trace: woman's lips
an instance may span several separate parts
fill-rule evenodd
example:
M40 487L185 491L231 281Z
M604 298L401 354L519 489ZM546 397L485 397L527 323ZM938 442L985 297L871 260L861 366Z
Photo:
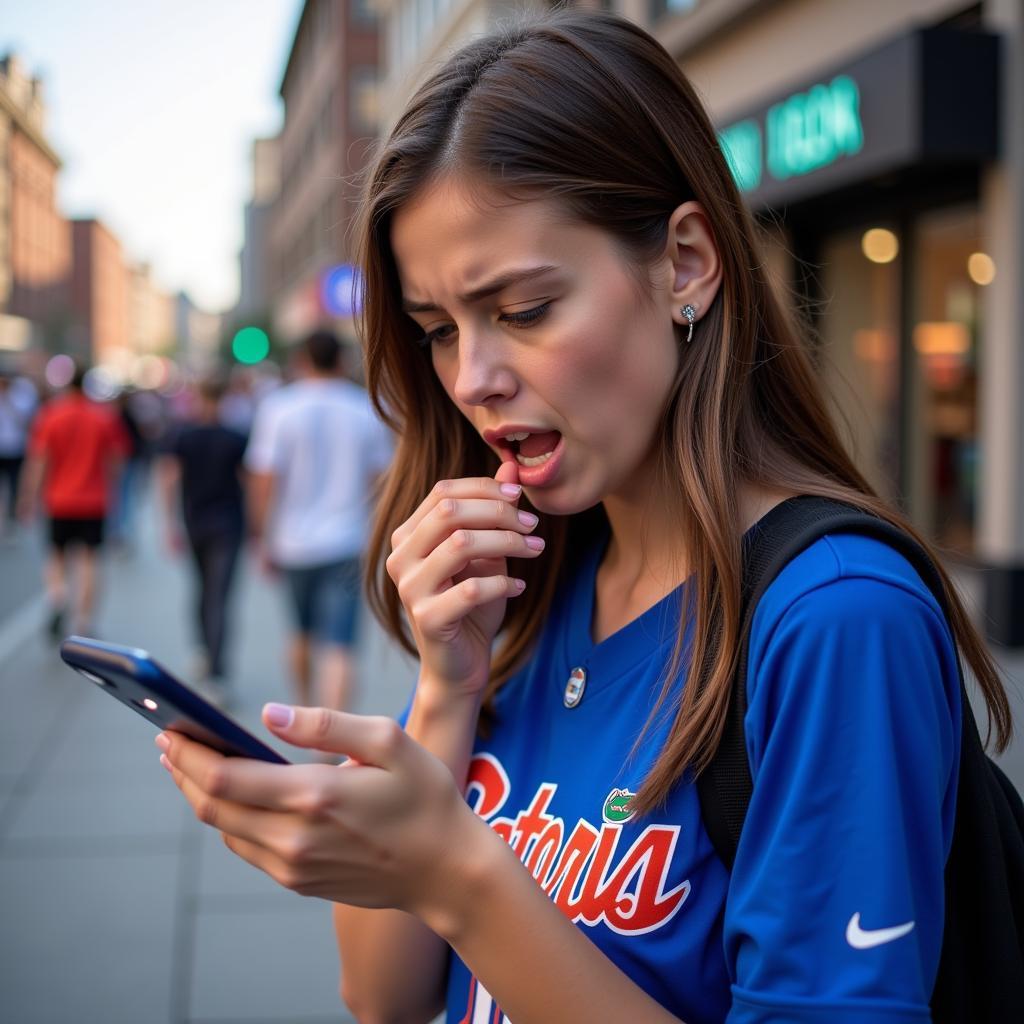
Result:
M557 475L565 448L564 438L560 437L553 451L541 463L534 465L524 465L517 459L519 478L520 483L528 487L541 487L549 485Z
M549 457L539 464L533 465L523 465L518 458L518 445L507 441L504 436L488 431L483 438L497 454L502 462L514 462L518 468L519 480L524 486L544 486L553 479L558 470L565 447L564 436L558 431L547 432L557 437L557 442Z
M521 430L509 429L499 431L491 429L481 431L482 438L498 455L502 462L511 461L519 463L518 456L536 457L546 452L552 452L557 448L562 436L560 431L522 428ZM521 441L512 442L507 440L507 435L527 432L529 436Z

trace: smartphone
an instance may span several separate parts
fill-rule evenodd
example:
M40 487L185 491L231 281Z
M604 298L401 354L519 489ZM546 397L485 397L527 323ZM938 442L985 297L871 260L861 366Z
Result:
M160 729L180 732L228 756L247 757L283 765L289 762L161 666L145 650L112 644L77 636L69 636L60 645L60 658L88 680L150 721Z

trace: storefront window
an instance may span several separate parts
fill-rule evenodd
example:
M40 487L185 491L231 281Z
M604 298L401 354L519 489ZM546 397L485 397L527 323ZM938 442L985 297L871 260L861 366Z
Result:
M823 290L822 328L822 370L831 396L836 404L840 428L859 469L881 494L891 499L899 494L899 354L901 241L893 226L879 223L830 237L823 246L820 280Z
M905 238L894 225L880 221L825 238L821 251L823 372L856 463L879 493L902 504L916 524L943 548L966 555L973 553L978 474L977 389L981 326L981 292L997 271L982 247L977 209L974 205L928 211L907 222Z
M908 390L909 411L910 507L914 518L944 547L966 553L972 551L976 509L978 452L977 415L978 362L981 336L981 291L994 272L989 257L981 250L978 212L974 206L936 211L923 215L916 225L911 371Z

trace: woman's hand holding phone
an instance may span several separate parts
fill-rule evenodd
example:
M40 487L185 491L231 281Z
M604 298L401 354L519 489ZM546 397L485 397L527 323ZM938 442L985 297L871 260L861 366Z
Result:
M392 552L387 561L387 571L399 591L421 659L420 693L430 686L447 695L480 695L489 679L492 642L503 620L508 599L522 594L525 584L510 573L508 558L534 558L544 549L542 538L530 536L538 518L515 507L521 492L516 463L506 461L493 479L475 478L439 482L412 516L392 534Z
M322 764L272 765L253 760L226 757L176 732L163 732L157 737L164 763L200 820L222 832L227 847L281 884L301 894L362 907L402 909L428 920L441 920L462 887L454 883L466 869L467 857L479 856L480 846L495 838L466 804L447 767L404 733L392 719L358 716L325 709L266 705L263 721L277 737L296 746L351 756L341 767Z

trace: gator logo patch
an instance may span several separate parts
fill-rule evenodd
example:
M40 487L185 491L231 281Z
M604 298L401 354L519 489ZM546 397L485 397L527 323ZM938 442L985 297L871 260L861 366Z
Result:
M602 811L602 818L606 823L615 824L620 824L628 821L633 817L633 813L630 809L630 803L636 794L626 789L615 788L611 791L605 801Z

